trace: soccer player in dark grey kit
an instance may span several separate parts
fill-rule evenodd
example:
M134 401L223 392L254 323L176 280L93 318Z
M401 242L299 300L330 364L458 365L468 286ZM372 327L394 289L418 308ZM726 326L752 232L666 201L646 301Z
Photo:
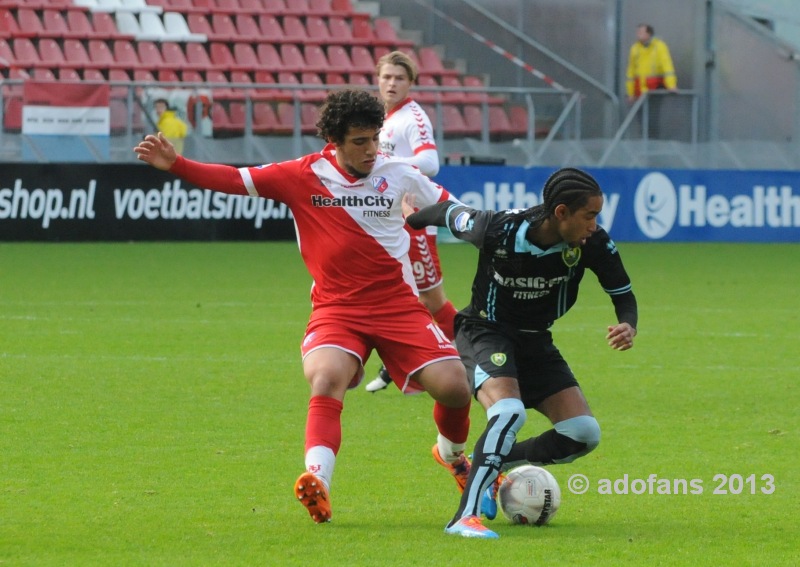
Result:
M639 313L629 278L616 247L607 232L596 224L603 204L602 190L594 178L579 169L566 168L556 171L545 183L542 203L527 210L484 211L446 202L427 207L406 218L413 228L429 225L448 227L453 235L476 246L480 251L470 305L456 317L456 345L472 381L476 397L487 411L488 424L475 445L471 471L457 513L444 531L465 537L498 538L497 534L481 524L481 511L492 520L497 513L496 490L501 471L522 464L544 465L570 462L592 451L600 441L600 428L569 366L553 343L549 328L574 305L585 269L593 271L613 302L618 323L608 327L606 338L611 349L624 350L632 348ZM526 420L526 408L536 409L550 420L554 428L519 443L515 438Z

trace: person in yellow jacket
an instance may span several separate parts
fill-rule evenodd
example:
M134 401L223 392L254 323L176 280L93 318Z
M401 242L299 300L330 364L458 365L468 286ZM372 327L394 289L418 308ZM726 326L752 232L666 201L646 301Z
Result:
M163 133L166 138L174 145L176 150L179 154L183 153L184 138L187 136L188 126L176 113L170 106L166 99L161 98L154 101L154 108L158 117L157 130Z
M664 41L654 36L654 28L648 24L639 24L636 33L637 41L631 46L626 78L626 89L629 102L633 102L644 93L657 90L677 91L677 79L669 48ZM646 101L649 116L648 125L648 136L655 138L659 138L662 96L651 97Z
M677 79L669 48L664 41L654 36L654 30L652 26L647 24L640 24L636 30L637 41L631 46L628 65L626 87L629 100L633 100L645 92L658 89L677 90Z

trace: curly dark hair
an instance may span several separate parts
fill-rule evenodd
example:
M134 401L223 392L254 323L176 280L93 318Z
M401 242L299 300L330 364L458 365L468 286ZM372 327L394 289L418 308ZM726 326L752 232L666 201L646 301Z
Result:
M319 137L329 142L337 144L342 143L349 129L353 127L360 128L371 128L380 129L383 124L385 113L383 104L379 99L369 92L364 90L336 90L328 94L320 110L320 117L316 124Z
M586 205L590 197L602 195L602 190L597 181L588 173L576 168L562 168L553 173L545 182L543 190L542 203L529 209L523 213L534 226L539 224L554 213L556 207L561 204L565 204L572 213Z

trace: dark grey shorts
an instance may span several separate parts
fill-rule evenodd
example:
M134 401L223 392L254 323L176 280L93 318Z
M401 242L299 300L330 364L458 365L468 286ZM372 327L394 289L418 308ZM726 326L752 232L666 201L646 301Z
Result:
M484 381L493 377L512 377L518 380L522 400L526 408L534 408L548 397L567 388L579 385L567 363L553 343L551 333L547 331L531 332L510 331L485 322L465 319L459 322L456 340L456 345L476 393Z

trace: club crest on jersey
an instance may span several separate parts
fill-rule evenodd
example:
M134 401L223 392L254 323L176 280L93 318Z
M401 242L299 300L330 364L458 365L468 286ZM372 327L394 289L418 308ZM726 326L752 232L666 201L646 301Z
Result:
M388 183L385 177L379 176L375 176L377 177L372 177L372 184L374 189L380 193L385 192L388 188Z
M562 258L566 266L570 268L574 266L580 261L581 255L581 247L575 247L573 248L567 248L562 251Z
M498 367L503 366L506 362L507 358L505 353L495 353L491 355L490 359L493 364Z

